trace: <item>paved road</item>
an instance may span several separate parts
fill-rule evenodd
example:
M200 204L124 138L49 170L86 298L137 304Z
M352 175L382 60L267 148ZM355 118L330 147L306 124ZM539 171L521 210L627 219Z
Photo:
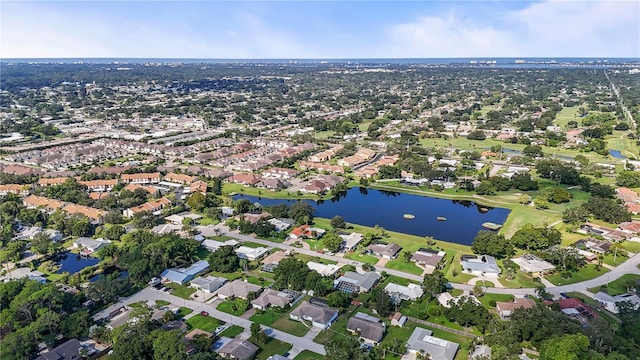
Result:
M170 294L147 287L135 294L121 301L94 315L94 319L100 319L105 317L111 312L122 306L142 301L154 300L152 301L163 300L169 302L175 305L188 307L196 313L200 313L202 311L206 311L213 317L223 321L229 324L241 326L246 330L250 328L252 322L248 320L222 312L216 309L214 304L204 303L190 300L186 300ZM307 349L320 354L325 355L326 353L323 345L313 342L312 336L306 337L299 337L274 329L262 325L262 328L268 330L268 334L274 338L287 343L291 344L295 347Z
M584 291L587 288L603 285L620 277L625 274L633 273L640 274L640 270L638 266L640 263L640 253L632 257L609 272L597 278L570 285L551 287L547 289L554 294L559 296L560 292ZM222 231L226 232L226 235L244 241L249 241L271 247L294 251L308 255L315 256L345 264L350 264L361 268L364 263L336 256L328 255L305 249L298 248L291 246L260 239L241 234L236 231L229 232L229 228L221 227ZM486 288L486 293L503 294L509 294L517 296L531 295L535 294L535 288L522 288L518 289L510 288L494 288ZM375 269L380 272L384 271L389 274L419 282L423 280L422 276L407 273L397 270L376 266ZM465 284L451 283L452 288L470 291L473 289L473 285Z

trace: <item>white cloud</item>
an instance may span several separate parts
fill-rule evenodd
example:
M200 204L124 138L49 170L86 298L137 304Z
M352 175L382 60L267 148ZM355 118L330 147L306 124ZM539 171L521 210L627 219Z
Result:
M390 26L375 55L379 57L556 57L564 56L575 57L640 57L640 3L633 1L598 1L587 2L579 1L548 1L532 4L524 9L512 11L494 17L491 25L478 24L473 18L458 15L453 12L444 15L421 17L412 22Z

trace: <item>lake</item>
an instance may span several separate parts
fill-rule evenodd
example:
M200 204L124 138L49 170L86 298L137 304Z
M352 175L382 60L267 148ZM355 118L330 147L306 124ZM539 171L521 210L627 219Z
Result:
M89 266L92 266L98 264L100 260L98 258L90 257L82 257L73 253L69 252L65 252L57 257L56 262L60 265L60 269L56 272L59 273L67 272L70 274L74 274L80 271Z
M314 216L330 219L338 214L347 222L373 227L377 224L387 230L405 233L420 236L431 236L437 239L460 244L470 245L479 230L483 230L481 223L488 222L503 224L510 213L509 209L484 206L471 201L441 199L410 194L354 187L334 199L324 201L302 200L311 204L315 210ZM233 197L234 199L245 198L265 206L283 203L291 204L296 200L271 199L240 194ZM406 213L415 215L415 219L407 220L402 217ZM436 217L445 217L447 221L437 221Z
M625 159L627 158L623 155L621 153L619 150L610 150L612 149L608 150L609 153L612 157L621 159Z

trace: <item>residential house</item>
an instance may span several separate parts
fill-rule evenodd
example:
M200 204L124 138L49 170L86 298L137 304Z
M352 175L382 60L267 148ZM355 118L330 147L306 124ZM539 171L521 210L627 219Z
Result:
M463 272L477 276L488 276L497 277L500 273L500 269L494 257L487 255L482 255L478 256L474 255L461 255L461 264Z
M471 353L469 355L469 360L480 360L491 359L491 347L488 346L483 344L484 345L479 345L475 347Z
M247 299L250 293L258 293L262 288L258 285L253 284L237 279L226 284L219 289L217 295L222 299L232 298L236 298Z
M227 178L226 181L247 186L253 186L260 182L262 179L262 177L258 175L246 173L238 173L240 174L235 174Z
M61 209L71 215L78 214L86 216L92 224L103 224L103 218L107 213L107 211L102 210L80 205L70 203L66 203Z
M380 242L373 244L369 245L366 250L367 252L379 257L386 259L394 259L397 255L402 249L399 245L394 243L389 243Z
M190 281L190 287L197 289L206 293L213 293L224 285L227 281L227 279L221 277L208 276L204 277L198 277Z
M214 240L206 239L200 244L204 247L210 252L214 252L223 246L228 246L235 247L238 243L238 241L231 239L227 240L224 242L222 242Z
M298 175L299 173L297 170L285 168L281 168L273 167L274 168L267 169L262 172L263 177L269 178L280 179L286 180L294 177Z
M261 271L272 273L278 265L280 261L288 255L288 252L281 251L277 251L273 253L272 253L266 257L262 260L263 266L262 264Z
M54 199L47 198L42 196L31 195L23 199L23 205L28 208L41 208L48 212L53 212L57 210L62 208L65 204L64 202Z
M419 266L427 268L434 269L438 267L443 258L446 256L446 253L447 252L423 248L421 248L413 254L412 253L411 261L415 262Z
M424 328L416 327L415 329L407 341L407 349L410 353L417 354L429 354L430 360L454 360L459 346L457 343L452 342L432 336L433 332Z
M147 192L153 196L157 195L159 193L159 189L151 186L140 185L142 184L129 183L123 188L126 190L133 192L138 189L142 189Z
M395 304L399 304L403 300L407 300L412 301L421 298L423 294L423 289L419 284L411 283L406 286L390 282L384 289L384 290L390 297Z
M287 187L285 183L281 180L279 179L267 178L263 178L261 181L254 185L258 186L256 187L264 188L270 190L276 191L281 190Z
M326 277L327 276L332 276L340 269L342 265L328 264L324 264L312 261L309 261L306 263L308 268L317 272L321 275Z
M184 174L179 174L171 172L164 176L164 181L181 184L184 185L188 185L194 182L197 178L197 177Z
M96 192L108 192L112 190L118 183L118 179L110 179L106 180L100 180L82 181L78 181L79 184L87 187L89 191Z
M235 338L220 348L217 352L222 358L231 359L246 360L254 358L255 354L261 349L259 347L246 340L238 339Z
M250 261L254 261L259 259L269 252L269 248L264 247L260 247L254 248L245 246L241 246L234 250L240 259L246 259Z
M40 178L38 181L38 186L42 187L46 187L62 185L63 184L69 179L71 178L67 177L54 177L52 178Z
M312 227L306 224L295 228L288 234L291 239L300 239L302 238L317 239L323 236L326 231L323 229Z
M0 185L0 196L5 196L10 193L13 194L17 195L24 196L28 195L31 189L31 185L13 184L3 184L5 185Z
M363 274L350 271L346 271L344 275L334 280L334 287L338 290L349 294L363 292L369 292L378 281L380 280L381 276L375 272L367 272Z
M163 271L160 276L164 282L171 282L176 283L182 285L191 280L197 275L207 270L210 264L205 260L200 260L193 264L187 268L170 268Z
M620 199L625 203L638 203L640 200L640 198L636 192L628 188L625 187L615 188L616 196Z
M527 298L516 298L511 302L496 302L496 308L499 314L502 319L508 319L511 315L515 309L522 308L526 309L535 307L536 305L535 301L531 299Z
M616 314L620 312L619 311L617 303L624 302L628 302L636 308L640 308L640 297L636 294L632 294L628 293L614 296L612 296L604 292L599 292L594 295L594 299L598 301L601 304L609 311Z
M367 344L376 345L382 340L386 329L385 324L380 319L361 312L357 312L356 315L350 318L347 323L346 329L351 333L359 336L360 340Z
M171 204L170 200L164 197L148 202L138 206L127 209L123 211L123 215L128 218L132 218L135 214L143 212L147 212L156 213L160 212L166 206Z
M632 221L628 222L624 222L618 225L618 229L622 231L630 234L635 235L640 233L640 222L638 221Z
M266 289L255 299L251 301L252 306L257 309L264 310L271 306L275 306L277 307L284 308L290 303L297 298L298 294L294 292L288 291L278 291L271 289Z
M295 220L286 218L273 218L266 221L271 224L275 227L275 231L280 232L286 230L295 224Z
M159 171L154 173L144 173L126 174L122 174L120 178L121 181L126 184L156 184L160 182L160 175Z
M73 247L77 249L82 249L81 253L84 255L89 255L96 252L101 248L111 243L111 241L104 239L100 238L98 239L94 239L86 237L80 237L73 242Z
M314 327L325 329L329 327L338 317L338 310L306 301L305 301L290 312L290 318L294 320L301 321L306 320L311 322Z
M596 312L577 298L563 298L556 302L563 313L567 315L573 317L592 318L598 316Z
M194 182L189 185L189 191L190 193L199 192L206 195L207 194L208 184L203 181L199 180Z
M96 343L82 343L77 339L70 339L55 348L36 357L35 360L68 360L91 359L96 358L100 352L94 345Z
M555 269L554 265L546 261L545 261L534 255L527 254L520 257L510 259L519 266L521 271L531 274L534 277L538 277L543 275Z
M361 242L363 238L363 234L354 232L353 233L345 234L340 234L339 236L344 240L343 245L343 249L346 251L353 251L357 245Z
M187 219L191 219L192 223L194 223L198 220L202 218L202 216L200 215L187 212L182 212L184 213L177 214L173 214L164 218L166 219L164 220L168 221L173 224L178 225L182 225L184 220Z

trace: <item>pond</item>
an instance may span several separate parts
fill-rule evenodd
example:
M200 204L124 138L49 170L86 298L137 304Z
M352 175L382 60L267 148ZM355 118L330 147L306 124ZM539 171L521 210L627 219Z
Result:
M118 270L114 269L111 269L102 274L98 274L90 277L88 280L92 283L104 278L107 275L109 275ZM124 271L120 271L118 277L118 279L124 279L128 277L129 275L127 271L126 270Z
M69 252L65 252L57 257L55 260L60 266L60 269L56 273L62 273L67 272L70 274L74 274L80 271L89 266L92 266L98 264L100 260L98 258L90 257L83 257L79 255Z
M621 154L621 151L617 150L610 150L612 149L608 150L609 153L612 157L621 159L625 159L628 158Z
M479 230L483 230L482 222L492 222L498 224L503 224L510 213L509 209L489 207L470 201L441 199L410 194L354 187L337 197L330 200L323 201L303 200L311 204L315 210L314 216L330 219L338 214L347 222L373 227L377 224L387 230L421 236L431 236L437 239L460 244L470 245ZM270 199L244 195L235 195L233 199L246 198L265 206L283 203L291 204L296 200ZM403 218L404 213L414 215L415 219L407 219ZM438 221L437 217L444 217L447 221Z

